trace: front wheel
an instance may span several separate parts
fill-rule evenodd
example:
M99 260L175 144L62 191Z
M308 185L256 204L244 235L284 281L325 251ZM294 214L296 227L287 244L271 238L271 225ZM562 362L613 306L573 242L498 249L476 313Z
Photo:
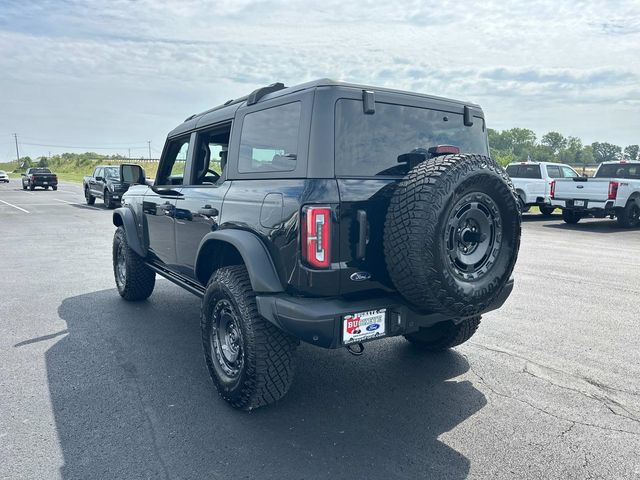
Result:
M294 356L298 341L280 330L259 314L247 270L244 266L231 266L218 269L210 280L202 303L201 324L202 339L207 367L220 396L235 408L249 410L275 402L286 394L292 382L294 374Z
M86 187L84 191L85 200L87 205L93 205L95 202L95 197L92 196L90 192L88 187Z
M566 209L562 211L562 217L565 223L570 224L576 224L581 220L582 216L582 215L572 210L566 210Z
M470 339L476 331L481 321L481 316L476 316L467 319L457 324L451 321L441 322L430 327L422 328L417 332L405 335L405 338L416 347L422 350L434 352L443 351L461 344Z
M104 203L107 209L114 209L115 207L115 203L109 190L105 190L103 198Z
M27 190L27 185L24 183L22 183L22 188L23 190Z
M618 225L624 228L631 228L636 227L640 225L640 205L637 200L631 199L621 211L617 218Z
M52 190L55 191L57 191L57 186L52 186Z
M555 210L555 207L551 206L542 205L540 206L539 207L540 212L543 216L547 217L551 216Z
M29 188L31 192L32 191L35 189L35 186L32 184L29 184Z
M116 285L119 293L125 300L132 301L144 300L150 296L154 289L155 283L155 273L144 263L144 259L131 249L128 245L124 228L121 226L116 229L113 242L113 266Z

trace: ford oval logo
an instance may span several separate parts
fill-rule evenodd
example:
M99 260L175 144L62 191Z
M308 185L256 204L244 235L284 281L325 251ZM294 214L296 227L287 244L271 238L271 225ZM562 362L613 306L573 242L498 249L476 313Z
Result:
M377 330L380 326L379 324L375 323L373 324L371 324L366 327L366 330L371 332Z
M351 274L350 279L353 281L359 282L369 280L371 279L371 274L367 272L353 272L355 273Z

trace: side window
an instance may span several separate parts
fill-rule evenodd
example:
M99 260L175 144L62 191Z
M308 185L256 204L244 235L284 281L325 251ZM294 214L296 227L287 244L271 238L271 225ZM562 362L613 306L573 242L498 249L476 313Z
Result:
M102 177L103 175L103 169L102 167L98 167L95 172L94 175L94 179L98 177Z
M563 177L568 178L573 178L578 177L578 174L572 169L568 167L564 166L560 168L562 168Z
M518 178L519 176L518 171L519 169L517 165L509 165L506 169L507 174L511 177L514 178Z
M189 137L184 137L186 138L171 141L166 151L166 153L159 167L159 171L155 183L157 185L182 185L183 183L185 168L189 147Z
M195 151L194 164L193 185L211 185L216 183L220 178L226 166L228 147L231 130L231 123L204 131L198 134L197 147Z
M300 101L247 114L244 118L240 141L240 146L238 172L243 173L256 173L295 170L297 162L299 129L301 113L301 106Z
M547 165L547 173L549 177L554 179L562 177L561 176L561 171L559 167L555 166Z

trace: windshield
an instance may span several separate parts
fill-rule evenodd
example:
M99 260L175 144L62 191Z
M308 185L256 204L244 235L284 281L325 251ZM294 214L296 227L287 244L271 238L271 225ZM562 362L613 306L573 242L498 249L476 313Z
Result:
M119 167L105 167L104 170L104 177L112 179L119 180L120 176L120 171Z
M441 145L452 145L459 148L461 153L476 153L488 156L488 150L483 119L475 116L473 126L468 127L463 125L463 115L454 113L409 106L376 102L374 114L364 114L362 100L342 99L336 103L335 118L335 173L340 176L391 176L407 174L408 164L398 162L398 157L415 149L427 149Z
M614 164L602 164L595 175L596 178L617 178L640 179L640 164L625 164L618 163Z

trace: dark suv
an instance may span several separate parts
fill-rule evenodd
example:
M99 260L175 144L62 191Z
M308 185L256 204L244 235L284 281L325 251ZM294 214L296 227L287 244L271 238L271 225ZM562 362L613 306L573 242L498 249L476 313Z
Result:
M321 80L289 88L277 83L187 119L169 134L153 186L131 186L112 218L117 227L113 247L114 273L119 294L127 300L142 300L152 294L156 273L202 298L201 330L206 362L220 395L237 408L250 409L271 403L286 394L293 377L295 349L300 340L325 348L347 347L355 355L363 352L363 342L402 334L417 347L433 352L463 343L476 331L482 313L501 307L513 288L512 274L520 242L520 213L512 184L502 168L489 158L484 114L479 106L425 95ZM144 184L144 174L138 166L122 166L121 178L126 182Z

